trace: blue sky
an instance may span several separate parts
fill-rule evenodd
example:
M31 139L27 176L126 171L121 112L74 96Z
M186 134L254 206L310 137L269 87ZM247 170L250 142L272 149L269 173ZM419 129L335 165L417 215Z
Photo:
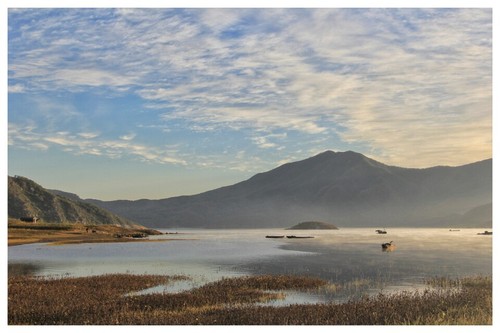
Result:
M354 150L387 164L408 167L426 167L438 165L460 165L492 157L492 9L77 9L76 9L8 9L8 174L26 176L46 187L74 192L85 198L114 199L160 198L195 193L234 183L287 162L303 159L328 149L336 151Z

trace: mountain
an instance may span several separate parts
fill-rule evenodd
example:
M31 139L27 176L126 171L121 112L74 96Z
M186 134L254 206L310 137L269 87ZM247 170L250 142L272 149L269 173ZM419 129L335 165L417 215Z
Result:
M118 225L126 227L139 227L136 223L122 218L95 205L81 201L76 195L63 192L64 196L53 193L31 180L27 178L18 176L12 177L8 176L8 214L9 218L31 217L36 216L44 222L67 223L73 223L80 222L86 224L107 224ZM72 198L68 198L71 194Z
M156 200L127 200L109 201L89 200L93 203L149 227L257 228L262 227L284 227L306 220L327 221L343 227L366 226L423 226L423 222L431 224L453 214L463 214L469 209L492 202L492 159L457 167L447 167L441 166L423 169L414 169L389 166L352 151L344 152L327 151L313 157L300 161L285 164L267 172L260 173L242 182L195 195Z
M462 226L491 228L492 226L492 203L482 205L474 208L468 211L462 215L460 220L457 226Z

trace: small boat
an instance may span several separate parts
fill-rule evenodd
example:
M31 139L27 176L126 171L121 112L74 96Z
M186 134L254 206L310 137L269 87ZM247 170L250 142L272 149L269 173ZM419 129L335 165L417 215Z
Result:
M299 236L292 235L288 236L285 236L289 239L300 239L311 238L315 238L312 236Z
M282 235L267 235L266 238L284 238L284 236Z
M449 229L450 232L455 232L460 231L460 229Z
M492 231L485 231L483 233L479 233L476 235L492 235Z
M394 243L393 245L393 241L392 241L388 243L384 243L380 246L382 246L382 251L386 252L390 252L394 250L395 250L396 247Z
M387 230L386 232L384 228L384 230L376 229L378 230L375 230L377 234L387 234Z

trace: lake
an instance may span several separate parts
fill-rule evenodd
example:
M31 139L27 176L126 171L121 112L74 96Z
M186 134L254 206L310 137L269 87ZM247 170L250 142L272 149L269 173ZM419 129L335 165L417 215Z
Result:
M116 273L188 275L192 280L181 282L176 286L164 287L167 291L183 290L225 277L260 274L287 274L316 276L351 288L344 288L344 293L335 292L312 296L296 292L284 302L312 302L345 299L356 295L419 289L423 287L423 278L440 277L455 277L479 275L492 275L492 236L478 235L483 229L462 229L458 231L440 229L388 228L386 234L376 234L373 228L344 228L339 230L294 230L272 229L226 230L172 229L159 231L178 233L150 237L154 239L169 239L161 242L144 242L85 244L53 246L42 243L8 247L9 272L21 271L39 275L84 276ZM290 235L315 237L304 239L269 239L265 235ZM391 252L383 252L381 244L392 240L397 248Z

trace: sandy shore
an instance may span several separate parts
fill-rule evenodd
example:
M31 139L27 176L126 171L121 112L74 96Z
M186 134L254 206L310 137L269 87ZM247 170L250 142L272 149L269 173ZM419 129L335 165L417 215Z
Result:
M50 243L54 245L69 244L92 243L115 242L159 241L166 241L164 240L151 240L146 236L151 235L158 235L162 233L156 230L141 228L128 228L112 225L106 225L92 226L81 224L66 224L44 223L27 223L14 220L9 220L8 227L8 245L10 246L34 243Z

